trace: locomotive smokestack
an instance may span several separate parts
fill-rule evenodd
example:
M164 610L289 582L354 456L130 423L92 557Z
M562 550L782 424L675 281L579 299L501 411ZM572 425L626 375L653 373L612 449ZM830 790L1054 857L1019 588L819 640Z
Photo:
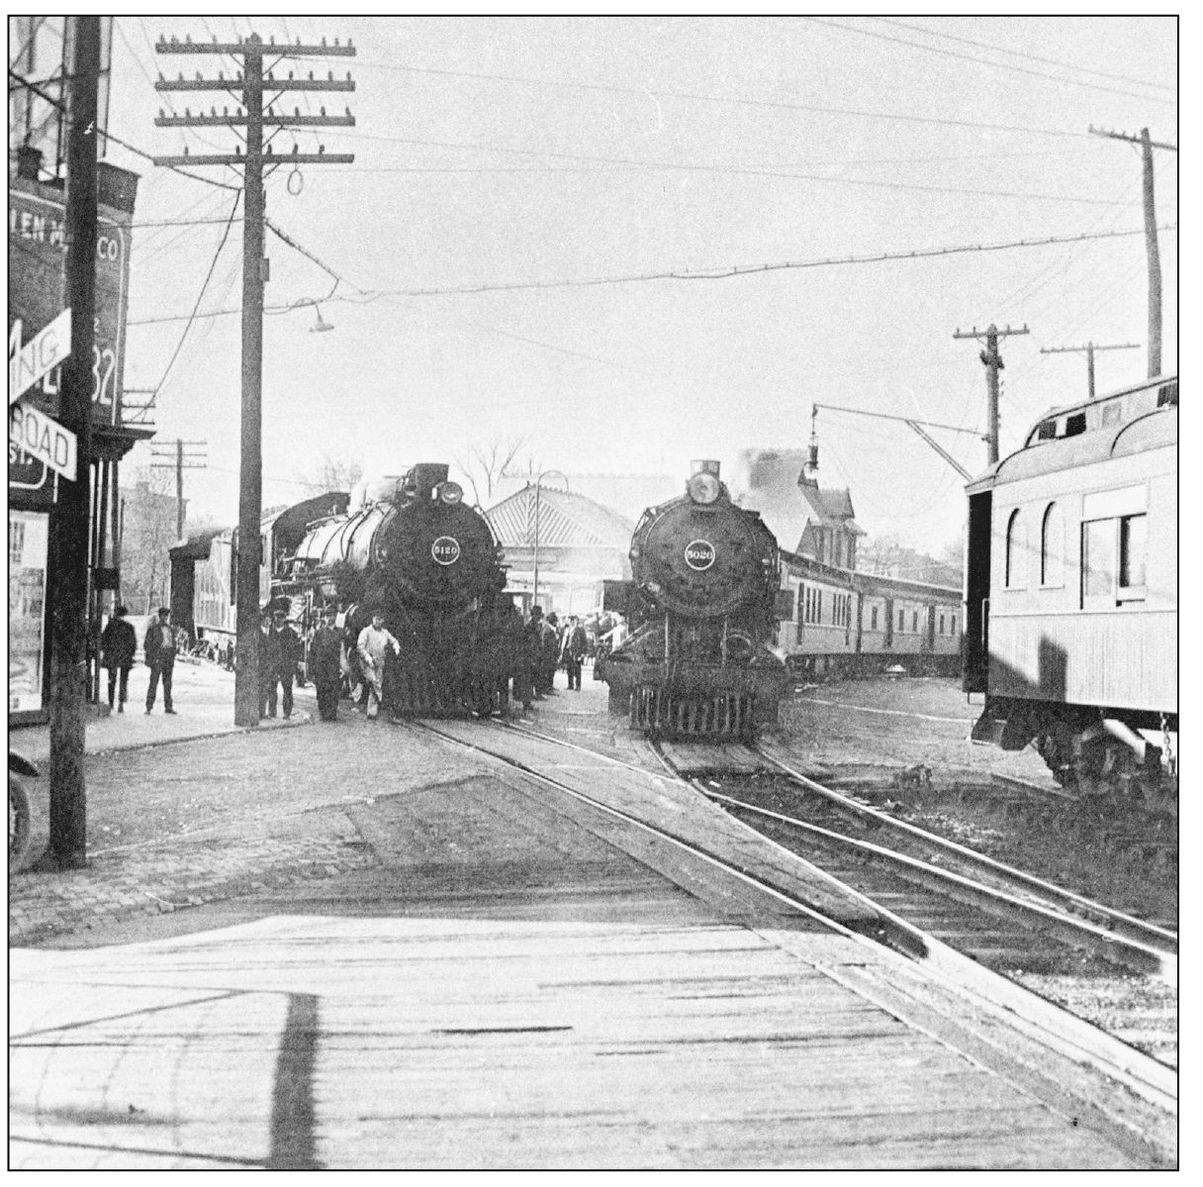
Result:
M440 463L419 463L412 467L407 484L412 486L415 496L424 500L430 500L435 486L446 481L449 473L449 465Z
M700 459L698 460L692 460L690 464L690 476L699 473L708 473L713 474L716 478L720 476L720 461L711 459Z

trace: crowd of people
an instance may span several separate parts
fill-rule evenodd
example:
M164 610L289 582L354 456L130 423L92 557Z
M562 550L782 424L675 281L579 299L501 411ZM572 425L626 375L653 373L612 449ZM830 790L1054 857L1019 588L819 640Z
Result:
M340 700L349 696L354 711L376 721L382 709L397 716L397 674L405 665L405 649L379 611L361 629L332 608L320 609L305 636L287 621L288 609L278 604L263 611L259 655L259 706L261 718L292 717L295 681L309 679L314 683L320 719L337 721ZM565 670L568 691L581 691L583 666L595 655L605 653L620 643L625 627L618 615L560 616L535 604L526 619L512 599L504 599L490 614L475 621L479 637L467 641L470 658L459 693L463 709L477 717L529 710L556 693L555 673ZM170 609L163 607L148 628L143 645L145 661L150 670L145 711L151 713L162 685L164 712L174 714L172 680L176 655L190 652L187 634L170 623ZM117 606L101 637L101 665L108 669L108 706L123 713L128 694L128 677L137 652L137 639L124 606ZM231 670L235 664L234 642L208 645L203 656Z

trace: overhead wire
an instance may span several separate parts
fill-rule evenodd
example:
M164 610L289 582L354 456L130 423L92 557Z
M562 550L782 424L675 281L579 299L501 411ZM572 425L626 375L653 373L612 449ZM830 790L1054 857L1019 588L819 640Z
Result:
M815 24L918 49L922 51L1030 76L1054 81L1062 85L1070 85L1176 107L1176 100L1143 95L1105 85L1072 79L1010 64L927 45L852 25L845 25L829 19L804 15L803 19Z
M1062 195L1002 190L982 190L969 188L842 177L778 170L744 168L706 164L688 164L562 152L544 149L529 149L366 133L348 133L345 138L403 144L412 146L449 148L510 155L535 156L650 169L801 180L833 185L887 190L1020 199L1024 201L1047 201L1086 205L1108 205L1107 201L1077 194Z
M959 120L948 117L918 116L894 112L872 111L775 100L753 99L736 96L719 96L687 91L544 79L521 76L413 66L401 63L385 63L362 61L358 68L471 79L576 90L681 99L699 102L798 111L809 113L948 127L1079 139L1088 137L1089 133L1058 129L980 121Z
M191 327L195 319L219 258L227 240L242 194L236 196L230 211L230 217L224 233L211 262L193 308L192 312L181 334L175 349L163 372L145 409L153 408L182 350Z
M986 43L887 17L873 16L874 20L887 24L926 34L933 37L991 50L998 53L1077 71L1083 73L1176 93L1177 88L1171 85L1152 82L1138 77L1098 70L1061 60L1044 57L994 44Z

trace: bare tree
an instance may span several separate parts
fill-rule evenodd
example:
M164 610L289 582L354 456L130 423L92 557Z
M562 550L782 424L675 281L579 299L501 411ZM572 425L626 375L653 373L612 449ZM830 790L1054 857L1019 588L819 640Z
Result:
M176 542L177 508L172 477L163 470L142 469L134 472L135 486L121 491L123 531L121 546L121 575L123 600L150 613L153 606L165 604L170 588L170 565L169 550Z
M455 464L471 484L475 503L486 507L491 501L499 480L505 474L526 442L525 436L507 438L503 440L495 436L482 445L470 445L466 456L454 455Z
M334 457L325 453L320 467L309 473L297 472L296 479L304 488L306 497L322 494L329 491L348 491L363 478L363 469L360 462L342 457Z

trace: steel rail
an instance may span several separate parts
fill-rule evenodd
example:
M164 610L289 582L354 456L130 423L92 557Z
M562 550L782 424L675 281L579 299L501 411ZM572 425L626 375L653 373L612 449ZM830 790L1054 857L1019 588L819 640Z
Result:
M853 930L724 858L574 788L521 761L449 734L424 721L410 720L410 727L469 751L486 756L534 780L670 844L815 920L835 933L859 943L889 948L897 957L925 965L932 976L966 994L1048 1046L1094 1068L1161 1109L1177 1112L1176 1072L1049 1001L985 968L886 908L872 904L884 926L876 937ZM645 768L547 734L508 723L490 721L486 728L491 732L512 733L583 753L648 777L654 776ZM758 833L765 843L806 862L779 843ZM872 900L850 888L850 893L868 904ZM690 783L673 771L675 781Z
M842 811L872 820L875 824L937 849L977 872L984 872L1035 895L1068 915L1077 915L1117 937L1176 957L1178 952L1178 933L1131 916L1056 885L885 813L860 803L805 776L771 753L755 747L755 753L806 789L825 798Z

